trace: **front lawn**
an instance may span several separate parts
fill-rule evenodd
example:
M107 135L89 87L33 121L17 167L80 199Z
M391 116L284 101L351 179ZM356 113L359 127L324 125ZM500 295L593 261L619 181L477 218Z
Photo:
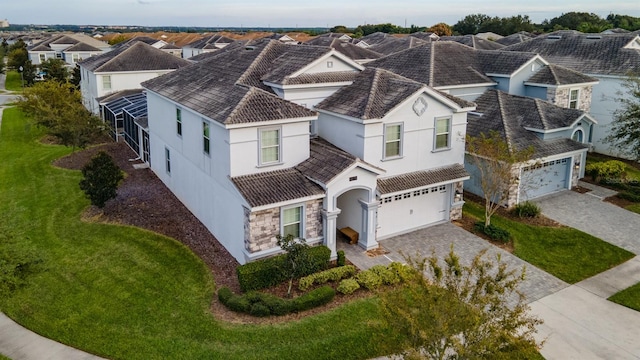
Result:
M612 301L621 305L628 307L637 311L640 311L640 282L634 285L611 296L608 300Z
M19 323L45 336L95 354L112 359L365 359L381 355L376 348L377 339L387 334L377 334L371 325L378 317L376 297L355 301L325 313L290 322L271 325L245 325L226 323L215 319L209 309L216 285L206 265L183 245L172 239L136 228L83 222L79 216L89 203L78 187L81 172L51 167L53 160L69 153L70 149L59 146L41 144L37 140L43 133L28 125L18 109L5 109L0 135L0 257L8 255L35 263L31 272L25 279L26 284L11 293L0 296L0 309Z
M5 86L6 90L13 91L21 91L22 89L22 81L20 73L17 71L7 71L6 74L6 79Z
M611 268L632 258L634 254L578 230L567 227L553 227L528 225L502 217L494 214L491 218L491 224L509 231L513 240L514 255L551 274L569 283L575 283ZM464 206L464 216L470 216L478 220L484 219L484 207L468 200Z
M640 181L640 166L634 166L632 161L627 160L608 156L600 154L594 153L589 153L587 157L587 165L593 163L604 162L612 160L618 160L624 162L626 165L626 175L628 180L636 180Z

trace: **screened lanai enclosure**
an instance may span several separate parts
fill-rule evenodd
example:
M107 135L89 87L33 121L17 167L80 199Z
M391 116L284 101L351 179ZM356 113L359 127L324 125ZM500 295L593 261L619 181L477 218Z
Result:
M146 94L142 93L132 95L124 96L107 103L104 107L104 121L110 125L110 129L111 135L115 141L120 141L124 140L136 153L143 160L148 163L149 161L149 143Z

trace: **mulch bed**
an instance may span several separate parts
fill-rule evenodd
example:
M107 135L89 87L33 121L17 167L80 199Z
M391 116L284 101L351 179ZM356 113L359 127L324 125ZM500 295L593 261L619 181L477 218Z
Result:
M142 163L134 152L124 143L107 142L81 151L77 151L54 162L55 166L69 169L80 170L98 151L104 151L109 154L123 171L127 174L118 189L116 198L108 201L103 210L91 205L81 217L87 221L121 224L134 226L150 230L173 238L183 243L202 259L212 272L217 288L226 286L236 293L241 293L235 269L239 264L208 230L172 193L150 169L134 169L132 165ZM299 313L276 317L259 318L230 311L214 297L211 306L211 310L217 319L238 323L272 323L289 321L328 310L355 299L372 296L371 292L358 291L348 296L337 294L333 302L327 305ZM287 295L288 282L264 291L283 297ZM294 285L294 296L298 296L297 281Z
M580 185L573 187L571 190L578 193L582 194L587 193L591 191L593 191L592 190L585 187L579 186Z

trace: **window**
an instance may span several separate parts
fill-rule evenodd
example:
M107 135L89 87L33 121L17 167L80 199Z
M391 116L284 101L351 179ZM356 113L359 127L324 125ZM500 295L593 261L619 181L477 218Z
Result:
M203 126L203 150L205 154L210 154L210 126L208 122L204 121L202 122Z
M78 62L80 60L79 55L78 53L72 53L72 61L74 62Z
M182 135L182 125L181 114L181 110L180 108L176 108L176 123L177 129L176 127L177 135Z
M63 54L61 53L57 53L59 52L55 53L56 60L57 59L61 59L63 58Z
M303 216L303 206L292 207L283 209L281 214L282 218L281 222L282 228L282 235L284 236L291 235L295 238L300 238L303 234L303 224L302 220Z
M569 103L569 108L573 109L577 109L578 107L579 90L577 89L572 89L570 90Z
M171 170L171 165L170 154L170 150L167 148L165 148L165 165L167 174L169 174L170 176Z
M39 54L39 58L41 64L42 63L46 61L46 54L41 54L43 53Z
M385 126L384 143L385 141L384 158L388 158L399 157L402 155L402 124L391 124Z
M450 144L451 120L452 119L448 118L436 118L435 123L435 150L449 149Z
M259 132L260 159L259 160L260 165L271 164L280 162L280 129L268 128L270 129L260 129Z
M111 79L110 75L105 75L107 76L102 76L103 91L104 90L111 90Z

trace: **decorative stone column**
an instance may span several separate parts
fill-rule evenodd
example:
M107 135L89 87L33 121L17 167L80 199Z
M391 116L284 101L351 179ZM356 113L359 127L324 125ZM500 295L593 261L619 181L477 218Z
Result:
M363 201L359 200L361 206L363 210L363 222L362 227L363 233L359 238L358 245L367 250L373 249L378 247L378 243L376 239L376 215L377 209L379 205L378 201L368 202Z
M328 247L331 251L331 259L333 260L337 258L336 245L336 228L337 218L341 211L339 208L334 211L328 211L324 209L322 211L323 226L324 238L324 245Z

